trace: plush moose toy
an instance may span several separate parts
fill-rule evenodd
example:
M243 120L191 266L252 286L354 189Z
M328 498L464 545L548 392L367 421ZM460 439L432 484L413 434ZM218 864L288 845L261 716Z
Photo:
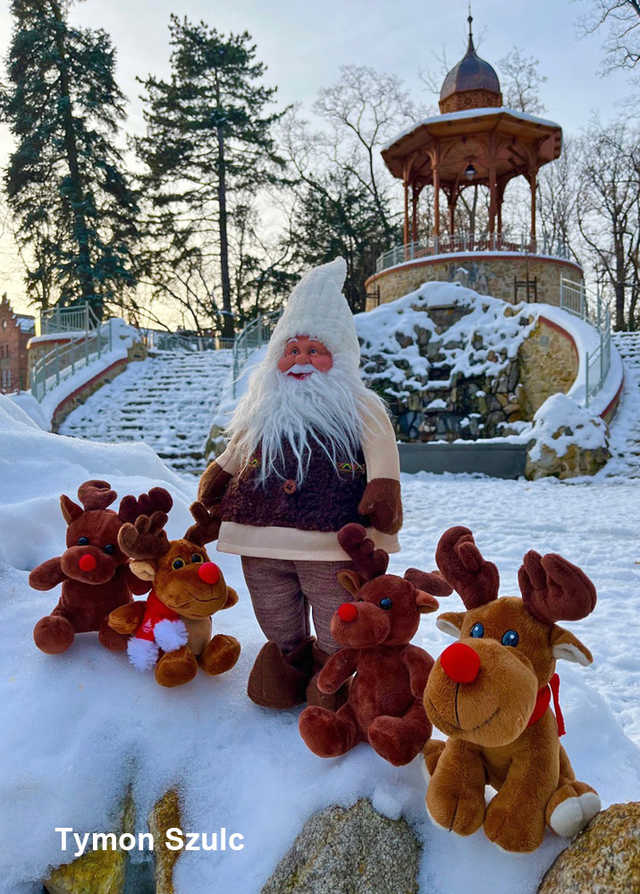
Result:
M107 508L118 497L106 481L90 480L80 486L78 492L79 506L64 494L60 499L61 511L68 526L66 538L67 549L61 556L50 559L33 569L29 577L30 587L39 590L49 590L62 583L61 598L51 614L39 620L33 631L35 643L43 651L50 654L63 653L72 643L76 633L97 631L100 643L110 650L122 651L126 650L127 638L118 634L108 626L107 617L110 611L132 601L132 593L143 594L149 589L149 584L131 573L128 557L118 547L118 533L123 523L133 521L139 513L157 505L159 489L153 489L136 500L133 496L123 497L118 513Z
M166 510L140 515L133 524L124 524L118 535L119 548L132 559L133 572L154 586L146 602L135 602L115 610L109 617L109 625L120 634L130 634L127 650L131 662L139 671L155 667L155 678L160 685L171 687L185 684L195 677L199 664L209 675L218 675L232 668L240 655L240 644L234 637L220 634L211 638L213 613L233 606L239 600L236 592L226 584L220 568L209 560L204 545L216 536L220 520L200 503L195 503L190 507L196 523L189 528L183 539L169 541L164 530L172 503L170 495L164 490Z
M470 835L482 825L488 838L506 851L531 852L541 844L546 824L560 836L572 837L600 810L600 800L589 785L577 781L566 753L558 740L565 730L558 703L558 678L554 672L556 659L563 658L586 666L593 660L589 651L573 634L554 623L558 620L579 620L595 608L596 588L584 573L559 555L528 551L518 574L522 597L498 597L499 575L496 566L483 559L468 528L457 526L446 531L439 541L436 558L441 573L460 595L468 611L439 615L436 626L459 639L439 656L431 672L424 696L425 711L433 724L449 736L446 744L432 739L424 748L425 767L431 776L426 799L428 813L436 823L461 835ZM486 783L498 791L487 807L485 803ZM557 717L549 707L552 693Z
M352 522L338 532L339 543L353 561L354 569L338 572L338 580L355 600L340 605L331 620L331 635L343 647L331 656L319 674L317 684L321 692L334 693L354 674L346 703L335 712L321 706L308 706L299 717L299 731L307 746L320 757L334 757L345 753L362 741L367 741L379 755L395 766L406 764L416 756L430 736L431 728L422 703L423 692L434 660L427 652L408 643L418 629L421 614L435 611L439 605L430 593L442 596L450 594L452 590L439 574L410 569L402 577L385 574L389 558L385 551L376 549L361 525Z

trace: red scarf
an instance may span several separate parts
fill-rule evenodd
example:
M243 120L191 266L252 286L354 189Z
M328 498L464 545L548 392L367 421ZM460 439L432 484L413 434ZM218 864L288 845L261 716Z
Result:
M141 623L134 634L135 638L154 642L154 628L157 623L162 620L176 620L180 616L173 610L160 601L152 589L147 598L145 612Z
M539 690L537 696L535 706L527 726L535 724L543 715L549 706L552 694L559 737L566 733L564 721L559 702L559 677L557 673L554 673L548 684Z

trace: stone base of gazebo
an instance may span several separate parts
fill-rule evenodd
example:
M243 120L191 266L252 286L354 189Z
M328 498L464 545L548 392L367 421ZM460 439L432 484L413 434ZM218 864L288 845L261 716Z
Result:
M583 271L579 265L566 259L515 252L458 252L409 260L381 271L370 277L366 282L367 297L366 310L371 310L380 303L392 301L416 289L424 283L433 281L458 282L478 292L513 303L525 301L560 305L560 285L562 276L579 284L583 284Z

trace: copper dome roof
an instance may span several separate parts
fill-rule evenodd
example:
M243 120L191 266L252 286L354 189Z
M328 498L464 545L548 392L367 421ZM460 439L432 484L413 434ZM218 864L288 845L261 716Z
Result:
M472 19L469 15L469 40L466 54L448 73L442 85L440 96L440 107L442 112L454 111L460 108L498 106L502 104L501 88L498 77L493 67L487 62L478 56L475 50L471 28ZM446 101L458 94L467 94L466 101L452 105ZM467 95L473 91L483 91L477 93L475 99Z

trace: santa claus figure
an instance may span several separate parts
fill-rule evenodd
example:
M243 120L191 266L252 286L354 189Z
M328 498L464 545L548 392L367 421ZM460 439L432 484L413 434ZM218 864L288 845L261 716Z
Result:
M244 574L257 619L267 641L256 658L248 683L248 694L256 704L282 709L304 702L336 708L341 695L325 696L316 689L315 676L330 654L339 648L330 635L330 619L339 605L351 598L335 579L338 571L353 567L335 537L340 528L351 521L363 524L374 543L390 553L399 551L396 535L402 523L398 454L394 432L382 401L362 383L359 371L359 346L352 314L342 291L347 266L341 258L308 272L293 291L269 343L265 359L255 371L228 427L228 448L204 471L197 496L208 508L217 507L221 520L218 550L241 555ZM316 636L311 637L310 611Z

